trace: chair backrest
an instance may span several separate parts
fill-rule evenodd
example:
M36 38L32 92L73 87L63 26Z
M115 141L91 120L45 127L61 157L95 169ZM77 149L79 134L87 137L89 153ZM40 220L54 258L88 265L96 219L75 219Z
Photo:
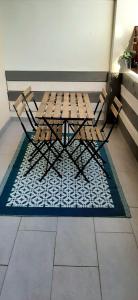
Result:
M16 101L15 101L13 106L16 112L18 117L19 117L20 120L21 118L21 114L22 116L23 111L25 111L26 103L23 101L24 99L22 94L20 94Z
M29 113L29 111L27 109L27 104L25 100L24 102L24 98L23 94L20 94L16 101L15 101L13 106L15 110L19 120L20 120L20 122L24 130L26 131L24 124L22 120L22 114L24 111L28 119L33 130L35 130L35 129L32 117Z
M34 97L34 92L32 92L31 87L30 85L27 89L22 92L22 94L26 100L28 102L26 103L33 101Z
M27 87L23 92L24 96L27 97L27 94L28 96L31 92L31 86Z
M100 109L94 125L96 126L98 122L102 112L104 106L106 101L107 93L105 88L103 88L101 93L100 93L98 102L94 111L94 115L95 114L99 106L100 106Z
M107 95L106 89L104 88L103 88L101 94L100 92L99 101L102 105L105 103Z
M102 89L102 94L104 98L104 100L106 100L107 94L107 92L105 88Z
M117 122L118 118L119 115L122 107L122 104L117 97L114 97L113 102L110 107L110 112L112 113L113 119L112 125L111 128L110 128L108 133L106 139L108 139L113 129ZM104 131L104 127L105 128L107 124L107 120L106 120L102 128L101 127L101 131Z
M113 100L113 103L112 103L110 108L112 115L113 113L115 124L117 120L122 107L122 104L116 96Z
M34 92L32 92L31 87L30 85L27 89L22 92L23 97L23 101L25 101L28 109L29 113L28 117L32 127L37 126L37 123L34 116L32 109L30 107L29 102L33 102L37 110L38 110L38 108L34 98ZM30 114L31 118L30 120L29 116ZM33 125L32 123L31 121L33 121Z
M32 101L34 104L37 111L38 109L35 99L34 92L32 92L31 87L30 85L27 89L22 92L22 94L24 97L24 98L28 105L29 107L29 104L28 103Z
M116 106L118 111L120 112L121 108L122 108L122 104L119 99L115 96L114 101L113 99L113 104L114 102Z

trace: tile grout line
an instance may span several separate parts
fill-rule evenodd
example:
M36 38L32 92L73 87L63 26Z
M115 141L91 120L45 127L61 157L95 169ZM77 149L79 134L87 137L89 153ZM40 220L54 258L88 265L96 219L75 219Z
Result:
M138 208L138 206L131 206L129 205L130 210L132 208Z
M93 217L94 232L95 234L95 241L96 247L97 257L98 267L99 281L100 288L101 300L103 299L102 292L101 280L100 267L99 262L98 249L97 240L96 233L95 222Z
M115 234L122 234L120 235L125 234L130 235L134 235L134 233L132 232L96 232L96 234L106 234L110 235Z
M36 232L48 232L53 233L51 232L56 233L56 230L39 230L35 229L37 230L33 229L34 230L30 229L19 229L19 231L25 231L29 232L27 231L31 232L29 231L33 232L31 231Z
M137 249L138 247L138 243L136 238L135 233L133 229L133 227L131 223L131 222L130 220L130 225L132 229L132 233L134 237L134 239L136 243Z
M112 234L113 232L113 234L117 233L126 234L131 234L134 232L130 231L132 232L128 231L109 231L111 232L107 231L95 231L96 234L99 233L97 234L101 233Z
M98 268L98 266L96 265L63 265L59 264L61 265L55 264L54 267L62 267L60 268L64 267L67 268L65 267L70 268Z
M7 267L9 265L7 264L0 264L0 267Z
M52 274L51 283L50 296L50 300L52 300L52 295L53 283L54 269L55 254L56 248L57 233L58 227L58 216L57 218L57 223L56 228L55 241L54 250L53 261L53 265Z
M0 298L1 296L1 295L4 284L6 276L10 262L14 247L16 240L18 234L21 221L22 217L21 217L18 225L17 230L13 244L13 246L11 250L11 252L8 263L4 278L0 289Z

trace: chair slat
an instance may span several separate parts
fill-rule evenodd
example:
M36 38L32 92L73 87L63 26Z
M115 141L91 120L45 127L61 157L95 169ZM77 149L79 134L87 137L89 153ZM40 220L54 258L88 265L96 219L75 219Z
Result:
M103 138L101 133L98 127L95 128L96 134L97 136L99 141L103 141Z
M93 126L90 127L91 129L92 138L95 142L97 139L97 138L95 130Z
M119 110L122 108L122 104L116 96L113 101L113 104L114 102Z
M62 126L57 126L57 133L60 140L62 140Z
M46 141L50 141L51 133L50 134L50 129L47 129L46 136L45 134L45 139Z
M86 140L86 133L84 128L81 128L80 132L81 138L82 140Z
M27 103L28 102L31 102L34 96L34 92L31 92L26 98Z
M31 86L30 86L25 90L24 89L23 93L25 97L29 94L31 93Z
M100 94L99 99L100 103L103 105L105 101L105 100L102 95L103 94Z
M76 120L78 117L78 106L76 101L76 97L75 93L71 93L70 95L70 99L71 111L71 118L75 118Z
M105 99L107 97L107 93L105 88L102 88L102 93Z
M112 104L110 109L115 117L116 118L117 118L119 113L118 112L114 105Z
M34 141L38 141L39 140L40 132L41 134L41 129L42 128L38 127L35 134L34 139Z
M40 104L39 108L36 114L37 119L38 118L42 118L43 115L45 110L46 110L47 104L49 100L49 97L50 93L46 92L45 92L43 96L42 101Z
M62 117L64 118L68 118L69 116L69 93L64 93L63 101L62 110Z
M83 93L83 98L86 105L86 110L88 118L93 119L94 119L94 114L91 103L90 104L90 100L89 97L87 93Z
M17 108L19 104L23 102L24 98L23 99L23 95L19 95L19 96L15 102L14 101L14 106Z
M46 133L46 129L45 128L41 130L41 135L40 139L41 141L45 140Z
M85 129L86 136L87 140L90 140L88 141L92 140L92 134L91 136L90 126L86 126Z
M86 107L84 101L83 103L83 99L81 93L77 93L78 108L79 116L80 118L84 118L87 117L86 112Z
M54 108L53 117L61 118L59 117L61 117L61 113L62 101L62 94L58 94L57 96L55 110Z
M18 107L16 107L17 112L19 116L21 116L23 112L24 110L25 112L26 103L20 103Z
M54 110L56 101L56 93L54 92L52 92L50 96L46 110L44 113L44 117L52 117L53 115Z

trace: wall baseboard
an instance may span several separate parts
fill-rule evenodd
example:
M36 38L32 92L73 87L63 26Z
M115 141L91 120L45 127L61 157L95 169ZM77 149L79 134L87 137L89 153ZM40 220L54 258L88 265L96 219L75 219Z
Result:
M11 117L10 117L5 124L0 130L0 138L2 136L8 127L11 121Z
M123 110L127 117L130 121L132 124L136 129L138 132L138 116L136 106L133 110L132 106L130 106L126 99L123 98L123 96L121 96L121 101L123 106Z
M126 75L124 72L123 76L122 85L138 100L138 82L133 79L130 75L126 73Z
M130 147L133 153L137 160L138 162L138 144L137 146L129 132L124 124L121 119L120 119L118 124L120 129L121 129L121 131L126 140L126 141Z

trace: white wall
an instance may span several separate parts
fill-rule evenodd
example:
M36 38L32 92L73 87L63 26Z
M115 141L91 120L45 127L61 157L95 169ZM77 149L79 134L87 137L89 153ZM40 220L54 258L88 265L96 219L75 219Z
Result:
M127 47L130 39L133 32L134 26L138 25L138 0L117 0L116 15L115 24L115 28L113 46L112 68L112 72L117 72L119 67L118 62L118 58L122 55L124 51Z
M82 71L108 71L109 67L110 42L111 38L113 5L113 0L0 0L0 13L3 24L3 30L5 38L5 52L6 70L35 70Z
M5 75L4 62L4 58L2 46L2 36L0 31L0 130L5 125L8 120L10 115L9 114L9 109L8 100L7 91Z

